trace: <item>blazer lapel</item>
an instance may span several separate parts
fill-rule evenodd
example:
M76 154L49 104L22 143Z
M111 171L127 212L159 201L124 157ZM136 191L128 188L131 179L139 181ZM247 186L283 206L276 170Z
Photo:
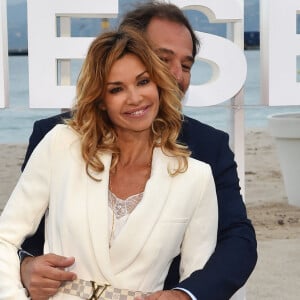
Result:
M110 255L115 275L123 270L133 262L146 242L160 216L167 199L170 186L171 178L168 173L168 158L161 152L160 148L155 148L153 152L152 166L151 175L146 185L142 201L139 204L130 215L127 222L114 242L110 250Z
M105 154L100 156L103 163L104 163L105 171L99 175L91 170L91 174L102 180L100 182L89 178L88 180L87 193L88 219L90 231L91 241L96 259L98 264L100 273L102 274L107 282L113 282L113 278L112 269L109 252L108 222L108 194L109 176L109 172L111 161L111 154Z

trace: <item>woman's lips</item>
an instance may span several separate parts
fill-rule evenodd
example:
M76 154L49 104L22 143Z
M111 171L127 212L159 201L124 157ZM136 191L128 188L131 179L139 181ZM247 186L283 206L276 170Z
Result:
M150 106L147 106L137 109L126 112L125 113L127 116L138 117L145 115L147 111L148 111Z

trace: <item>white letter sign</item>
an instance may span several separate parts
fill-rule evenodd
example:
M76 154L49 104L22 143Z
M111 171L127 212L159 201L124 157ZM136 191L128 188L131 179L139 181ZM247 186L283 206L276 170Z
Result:
M243 50L237 45L228 39L211 34L200 32L196 32L200 39L201 43L200 51L196 58L208 62L212 67L213 75L210 81L204 84L198 85L191 85L188 92L188 96L185 100L184 104L188 106L209 106L221 103L235 96L242 88L246 79L247 67L245 56ZM243 9L243 1L235 0L226 1L226 5L224 5L224 0L193 0L179 1L173 0L172 3L183 9L191 9L200 11L208 17L211 23L242 23L244 18ZM243 40L243 35L238 39Z
M105 17L110 17L118 15L118 1L81 0L73 1L71 6L68 1L56 0L28 0L28 40L30 107L57 108L67 108L71 106L75 96L75 87L70 85L57 85L57 60L83 58L92 39L88 38L56 37L56 16ZM246 61L243 51L230 40L210 34L198 32L203 43L197 59L201 59L213 65L213 75L210 81L204 84L191 86L188 99L185 105L202 106L218 104L233 97L241 90L246 78ZM227 0L225 6L222 0L197 0L177 1L170 1L183 9L192 9L201 11L207 15L212 22L243 23L243 0Z
M261 76L262 102L271 106L290 105L300 105L300 82L297 82L297 77L296 60L300 53L300 35L296 33L296 18L297 12L300 13L300 0L294 0L276 1L272 0L261 0L261 64Z
M68 108L72 106L75 96L75 87L70 85L66 86L58 85L57 72L57 59L81 59L85 57L88 47L94 38L80 37L57 37L56 24L56 17L95 17L99 18L104 17L108 18L115 17L118 13L118 0L103 1L95 0L74 0L70 1L54 0L27 0L28 12L28 47L29 69L29 85L30 107L49 108Z
M8 102L8 57L7 36L7 25L6 4L6 0L1 0L0 5L0 108L3 108L7 106Z

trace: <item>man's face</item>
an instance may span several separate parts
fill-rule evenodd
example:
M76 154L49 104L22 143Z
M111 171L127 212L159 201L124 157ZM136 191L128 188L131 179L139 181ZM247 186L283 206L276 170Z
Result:
M161 59L167 63L171 72L176 79L181 90L185 93L189 86L191 74L191 70L194 60L192 55L193 45L190 33L184 25L167 20L157 18L153 18L150 22L146 30L146 34L155 51Z

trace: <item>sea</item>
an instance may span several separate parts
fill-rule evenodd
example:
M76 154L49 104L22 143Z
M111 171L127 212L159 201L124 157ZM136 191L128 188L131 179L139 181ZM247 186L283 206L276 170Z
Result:
M29 109L28 75L28 60L27 56L9 56L9 107L4 109L0 109L0 144L27 144L35 121L44 118L60 113L60 109ZM248 68L247 77L244 88L244 110L245 120L244 125L245 129L267 129L268 125L268 116L273 114L287 112L300 112L300 106L290 106L270 107L262 104L260 93L260 54L259 50L245 50ZM230 133L230 128L232 112L230 105L230 99L221 104L208 107L184 107L184 113L189 116L220 129ZM205 63L200 62L195 64L192 71L192 83L205 82L210 78L211 74L210 66Z

